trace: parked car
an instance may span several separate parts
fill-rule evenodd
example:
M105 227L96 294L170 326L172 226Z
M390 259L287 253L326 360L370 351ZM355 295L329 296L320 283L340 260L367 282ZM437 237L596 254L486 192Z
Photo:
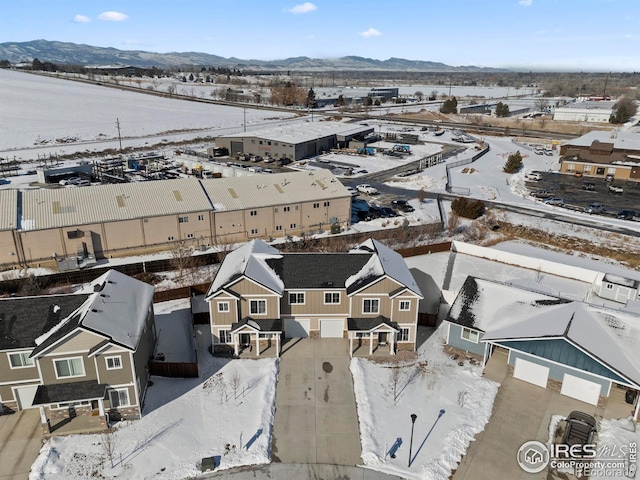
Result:
M381 218L382 214L381 207L370 205L368 214L369 213L371 215L371 219L380 218Z
M531 192L530 195L536 198L544 199L549 198L552 196L551 194L548 190L544 189L540 189Z
M564 202L562 198L558 197L552 197L547 199L543 202L546 204L554 206L560 206L564 205Z
M571 446L576 445L583 446L589 444L594 444L596 433L597 435L596 422L595 418L588 414L578 411L572 411L566 419L566 427L560 443Z
M361 193L364 193L368 195L375 195L379 193L377 189L368 184L361 184L356 186L357 191Z
M272 157L268 156L264 158L264 163L272 163L276 160Z
M592 191L595 189L595 183L591 182L584 182L581 187L583 190L587 190Z
M80 179L75 185L75 186L82 187L87 186L91 186L91 182L85 179Z
M614 181L614 175L612 174L607 174L604 179L606 182L610 182Z
M397 217L398 215L395 210L389 207L380 207L380 217L383 218L388 218Z
M600 203L596 202L593 202L584 208L584 212L592 214L597 213L602 213L606 211L605 207Z
M583 174L582 172L575 172L574 175L575 177L580 178L584 175Z
M614 184L608 186L609 190L612 193L616 193L620 194L624 192L623 187L616 185L612 185Z
M526 177L529 180L538 181L542 180L542 174L539 172L531 172L527 174Z
M636 215L637 217L637 212L633 210L622 210L617 214L617 218L619 219L632 220Z
M373 215L370 210L361 210L357 212L357 218L361 221L369 221L376 217L373 216Z
M354 188L350 186L346 186L346 188L353 197L354 195L354 197L359 195L359 192Z
M78 177L70 177L66 179L64 179L59 181L59 184L64 186L65 185L74 185L78 183L81 179Z
M412 212L416 209L412 206L405 200L401 199L396 199L398 200L393 200L391 203L392 207L396 209L397 210L404 212Z

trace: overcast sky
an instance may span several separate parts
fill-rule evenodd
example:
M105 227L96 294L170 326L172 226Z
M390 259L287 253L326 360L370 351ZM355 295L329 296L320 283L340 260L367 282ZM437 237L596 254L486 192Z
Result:
M300 56L330 58L352 55L384 60L391 57L440 62L453 66L470 65L539 70L640 71L640 0L392 0L388 1L318 0L303 2L276 0L90 0L0 0L3 22L0 32L0 42L19 42L41 39L78 43L128 50L142 50L156 52L202 52L228 57L269 60Z

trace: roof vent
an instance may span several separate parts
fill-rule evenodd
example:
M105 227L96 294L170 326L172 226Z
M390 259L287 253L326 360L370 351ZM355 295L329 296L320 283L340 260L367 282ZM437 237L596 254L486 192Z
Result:
M60 311L61 307L59 305L55 304L53 306L53 313L56 313Z
M104 283L97 283L99 284L94 284L93 290L94 292L98 292L102 291L105 285Z

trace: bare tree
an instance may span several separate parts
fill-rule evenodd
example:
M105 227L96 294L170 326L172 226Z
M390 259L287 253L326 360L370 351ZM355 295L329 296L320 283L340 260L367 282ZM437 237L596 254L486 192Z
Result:
M538 98L534 103L534 105L537 111L542 112L546 111L546 110L549 105L549 100L545 98Z
M237 370L232 374L231 381L231 386L233 390L234 394L234 399L238 399L238 391L240 387L241 381L240 375Z
M420 207L421 210L422 208L423 203L426 198L426 193L423 187L418 191L417 195L417 197Z
M459 216L453 212L451 212L448 218L447 224L448 232L449 230L449 235L454 235L459 231L461 224L461 220Z
M416 91L414 94L414 95L419 102L422 102L424 98L424 93L421 91Z
M401 369L397 366L392 366L390 370L390 386L393 399L394 406L396 406L399 393L399 388L401 376Z
M116 454L117 439L112 430L109 430L101 435L101 444L102 450L109 459L113 469L114 465L113 460Z

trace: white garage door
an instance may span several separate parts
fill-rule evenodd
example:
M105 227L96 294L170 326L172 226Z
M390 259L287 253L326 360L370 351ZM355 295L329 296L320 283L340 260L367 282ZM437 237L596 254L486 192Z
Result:
M326 319L322 319L320 322L320 338L343 338L344 326L344 320Z
M19 387L14 388L15 396L18 403L18 407L20 410L32 408L37 408L32 406L38 385L31 386Z
M564 374L561 390L561 394L593 405L597 405L601 389L600 384L587 380L568 374Z
M513 376L518 379L546 388L549 371L549 368L535 363L524 360L520 358L516 358Z
M285 319L285 338L306 338L309 336L310 324L310 319Z

